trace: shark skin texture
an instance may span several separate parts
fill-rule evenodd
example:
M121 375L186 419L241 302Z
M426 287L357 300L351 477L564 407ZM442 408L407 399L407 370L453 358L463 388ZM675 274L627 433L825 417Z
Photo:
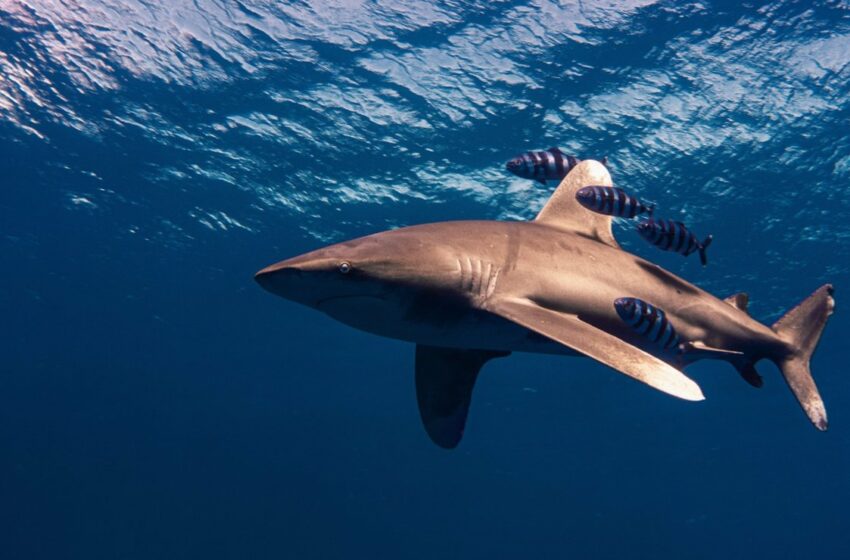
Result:
M825 407L809 370L809 361L834 305L830 284L820 288L771 327L752 319L746 311L746 293L720 299L650 262L621 249L613 237L611 217L589 211L578 203L575 193L587 185L612 186L611 176L601 163L587 159L572 169L534 220L526 222L490 221L458 221L431 223L390 230L322 248L263 268L254 278L266 291L318 310L356 329L416 344L415 377L420 414L428 436L441 447L454 448L461 440L477 375L486 362L519 351L589 357L629 377L684 400L697 401L705 399L698 385L682 372L687 365L701 359L724 360L734 366L748 383L760 387L761 379L753 365L764 358L776 363L806 414L819 430L828 428ZM651 339L635 331L618 316L613 302L622 297L638 298L661 309L681 340L675 356L661 353Z

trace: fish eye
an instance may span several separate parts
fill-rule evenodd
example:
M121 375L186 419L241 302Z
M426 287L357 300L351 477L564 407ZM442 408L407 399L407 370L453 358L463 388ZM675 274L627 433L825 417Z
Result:
M340 273L345 274L349 273L351 269L352 268L350 263L346 261L341 261L338 266L338 269Z

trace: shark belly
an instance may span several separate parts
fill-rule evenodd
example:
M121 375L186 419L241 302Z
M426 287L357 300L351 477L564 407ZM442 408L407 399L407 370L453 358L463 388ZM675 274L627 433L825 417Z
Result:
M575 356L579 354L564 346L508 320L470 306L463 300L438 294L427 294L401 301L392 297L340 297L323 303L320 307L327 315L351 327L384 337L420 344L449 348L554 354Z

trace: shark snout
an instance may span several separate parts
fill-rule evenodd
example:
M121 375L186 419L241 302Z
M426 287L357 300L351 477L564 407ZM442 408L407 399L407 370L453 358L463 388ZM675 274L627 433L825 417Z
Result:
M320 303L326 300L358 295L365 291L369 292L368 286L364 288L361 271L354 272L352 263L338 256L338 252L321 249L276 263L261 270L255 274L255 281L264 289L283 298L312 307L318 307Z
M268 291L279 295L283 295L282 290L286 285L291 284L295 281L302 275L302 271L296 266L284 266L284 263L279 263L265 268L257 272L254 277L255 281L263 288Z
M279 262L262 269L255 274L255 281L264 289L284 298L305 303L309 305L321 295L315 293L320 286L317 276L324 270L333 267L328 259L314 252L301 255Z

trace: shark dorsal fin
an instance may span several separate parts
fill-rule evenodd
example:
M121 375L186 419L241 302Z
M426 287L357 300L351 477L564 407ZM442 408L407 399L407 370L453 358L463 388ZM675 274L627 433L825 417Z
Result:
M578 189L589 185L612 186L612 180L606 168L599 162L592 160L584 160L571 170L562 181L534 221L558 229L569 231L594 239L619 249L611 229L612 217L595 213L581 206L576 199L575 195Z
M742 292L731 295L724 299L725 302L738 309L748 314L748 305L749 297L747 293Z

